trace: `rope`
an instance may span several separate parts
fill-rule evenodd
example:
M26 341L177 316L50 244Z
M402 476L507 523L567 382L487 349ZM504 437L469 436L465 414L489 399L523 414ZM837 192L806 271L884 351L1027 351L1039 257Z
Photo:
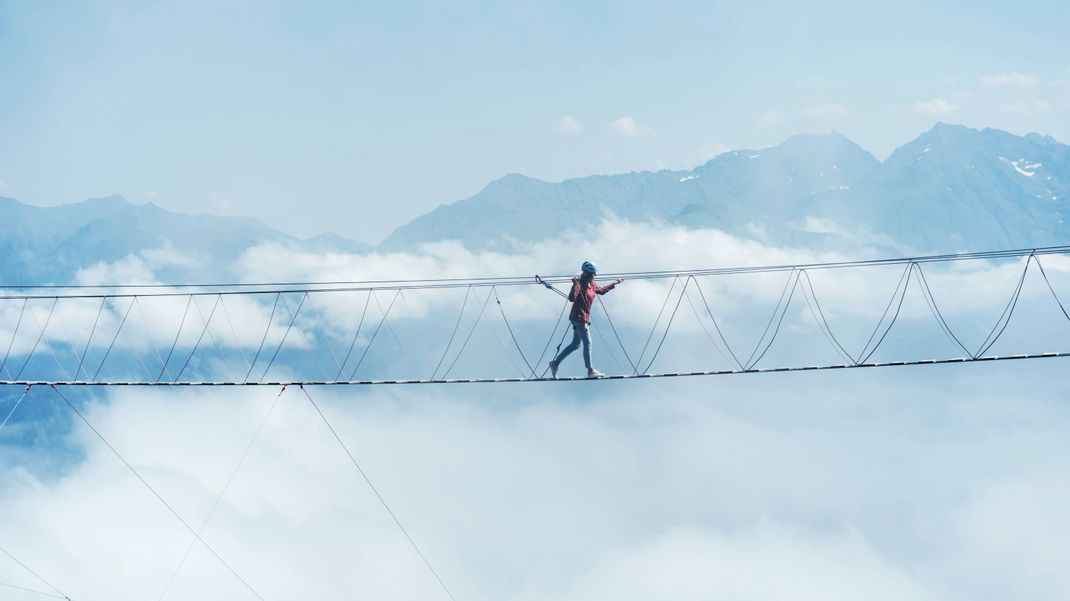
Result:
M349 378L351 381L355 376L357 371L363 362L366 356L377 336L390 311L394 305L400 292L401 291L396 292L387 309L383 314L381 319L367 345L366 345L362 354L356 365L352 371ZM376 299L377 305L381 308L377 298Z
M296 312L294 312L285 332L274 352L259 380L262 381L267 374L285 343L286 340L295 323L304 303L304 297L303 297L297 308ZM289 310L284 299L283 301L285 310L289 315Z
M33 385L28 385L26 387L13 406L6 415L2 422L0 422L0 430L1 432L8 422L29 392Z
M813 317L819 328L833 347L842 358L849 363L855 362L853 358L846 350L833 333L819 302L808 273L804 270L800 272L800 276L805 277L806 282L802 290L803 296ZM811 297L813 301L811 304Z
M521 348L514 332L506 316L496 288L492 288L495 292L495 299L504 322L515 346L522 359L527 367L527 370L534 376L535 372L533 367L526 357Z
M166 371L167 366L152 334L152 330L138 297L134 296L134 303L137 305L138 311L142 319L142 324L145 329L147 337L154 352L161 364L163 369L170 379L170 373Z
M223 309L224 315L235 344L243 358L244 362L251 368L251 364L245 351L244 346L241 342L234 327L233 322L230 317L228 309L222 296L219 296L221 305Z
M210 545L190 525L141 475L111 444L66 397L62 394L56 386L52 384L51 388L78 417L124 465L188 531L233 575L257 598L264 601L263 597Z
M569 303L566 298L566 302L562 306L559 316L555 322L555 325L535 364L537 366L542 365L542 362L552 341L556 336L557 330L561 325L565 312L569 308ZM533 374L534 377L539 378L545 377L545 375L549 370L549 365L546 366L540 375ZM556 352L559 352L564 340L564 334L561 340L558 344ZM567 327L565 333L567 336ZM556 358L556 354L553 356Z
M499 277L412 279L406 280L379 280L268 282L255 283L245 282L191 284L187 283L107 285L52 285L30 284L3 286L7 289L32 290L168 290L162 292L68 294L58 295L64 298L98 298L109 296L114 298L138 296L155 297L222 294L227 295L260 294L289 292L296 293L363 291L374 289L427 289L502 286L531 286L530 276L507 276ZM780 272L801 270L836 269L867 266L900 265L912 263L950 262L1024 257L1031 254L1044 255L1070 255L1070 245L1045 247L861 260L733 267L606 273L601 275L608 277L619 277L632 280L674 278L678 277ZM28 298L54 298L56 294L0 296L0 300L11 300ZM567 283L572 276L560 275L543 278L547 282ZM221 292L209 290L218 288L232 289Z
M453 343L457 332L461 323L468 300L471 294L472 289L470 285L466 290L466 291L458 317L442 355L432 372L431 379L435 378Z
M246 459L252 448L264 429L287 387L283 386L275 397L269 409L260 422L253 436L249 441L235 466L230 473L223 487L215 499L208 513L196 531L198 536L204 530ZM167 584L159 596L157 601L162 601L171 588L197 541L197 538L192 538L179 563L173 572Z
M1039 259L1037 256L1032 256L1037 265L1049 290L1064 316L1070 321L1070 314L1055 291Z
M169 363L176 347L188 315L189 309L193 299L193 295L190 295L181 319L180 324L171 347L164 362L160 373L157 378L157 382L162 378Z
M653 325L646 341L643 346L642 351L636 362L636 371L633 373L638 373L638 366L642 364L643 359L657 329L659 323L671 297L671 295L679 279L677 276L673 281L671 285L656 319Z
M634 373L638 366L630 358L612 319L604 301L601 300L601 296L597 295L596 298L606 317L612 331L620 348L633 372ZM608 350L608 345L606 345Z
M686 279L671 315L667 323L664 331L658 345L653 354L647 366L642 373L647 373L656 359L664 343L679 308L684 295L686 292L690 279Z
M336 380L340 378L345 366L348 362L356 343L364 322L370 302L372 293L370 290L366 296L366 300L362 314L348 350L339 370L335 378Z
M66 597L44 591L37 590L7 583L0 582L0 587L2 587L27 593L59 599L65 599Z
M206 332L209 339L216 351L220 359L221 364L225 366L228 372L234 373L219 341L213 334L210 328L206 328ZM213 306L213 313L206 319L196 300L193 305L203 323L210 323L214 314L215 309ZM222 297L217 294L217 303L222 305ZM240 371L236 372L240 376Z
M909 263L903 271L895 289L885 309L855 361L855 363L861 363L867 361L882 343L896 321L900 313L910 280L910 274L913 269L913 263ZM897 296L900 298L893 317L873 348L869 348L885 320Z
M479 312L468 334L450 365L443 373L442 379L445 379L456 364L474 334L475 330L483 316L487 305L493 293L493 289L487 296L483 303Z
M101 302L99 307L83 352L81 355L75 375L76 380L79 378L85 359L87 355L101 315L108 299L106 296Z
M262 351L271 327L273 323L274 315L277 309L282 292L276 293L276 295L270 315L261 341L250 365L244 380L248 381L250 375L257 362Z
M695 278L695 287L698 291L704 306L717 333L719 338L731 357L732 361L741 369L743 369L743 365L738 358L731 346L727 341L723 333L718 322L714 316L705 296L702 287ZM687 296L690 304L690 295ZM704 323L703 325L704 332L706 330ZM702 323L701 319L698 320ZM709 336L708 330L707 335ZM717 345L714 341L716 347Z
M100 372L108 358L128 318L135 301L131 300L115 333L100 363L94 373L92 379L96 380Z
M799 271L794 272L794 283L791 284L790 292L782 306L778 303L777 309L780 309L780 317L776 322L776 326L763 350L753 361L748 360L747 369L752 369L757 365L770 349L778 334L797 286L800 278ZM767 325L766 330L763 334L763 338L759 340L759 345L755 350L756 353L762 342L772 323L772 316L771 320ZM783 293L782 291L781 301L784 301L784 293L788 291L786 287ZM789 284L793 281L789 274ZM773 317L776 317L776 311L774 311Z
M725 351L717 342L710 333L694 304L690 292L686 296L688 305L697 321L701 327L703 331L714 347L722 356L730 365L733 361L732 356ZM739 367L742 368L741 364Z
M176 380L180 378L190 363L193 357L197 351L205 335L209 331L210 324L218 307L220 296L217 295L216 302L214 303L207 319L204 318L198 306L194 303L194 306L204 322L204 327L197 339L193 348L175 378Z
M311 344L305 334L303 329L297 328L297 334L301 341L306 352L320 371L324 378L329 377L326 370L316 355ZM289 305L284 297L282 300L283 307L287 314L290 315ZM302 303L306 302L310 300L310 296L306 293L302 298ZM296 312L293 317L296 322L297 315ZM297 309L298 313L301 309L300 304Z
M329 430L336 441L342 449L362 478L387 512L392 520L405 537L446 595L453 601L456 599L413 538L404 527L398 517L372 482L366 472L355 458L317 404L312 398L304 386L299 387Z
M31 316L40 329L39 333L34 344L18 372L17 372L14 379L19 379L33 356L44 335L46 329L51 321L58 299L54 299L53 304L46 319L44 327L41 327L37 319L32 306L29 307ZM60 370L65 373L65 372L53 353L53 358L55 359Z
M920 265L915 265L915 274L917 278L921 282L923 294L932 314L937 321L945 335L954 343L966 354L972 357L976 356L967 349L953 332L940 311L928 284L923 271Z
M56 593L55 597L70 601L70 597L65 594L56 587L14 556L4 548L0 547L0 551L34 577L51 589ZM38 593L41 594L49 595L49 593ZM30 589L22 589L26 591ZM35 593L39 591L31 591Z
M1026 276L1028 272L1032 256L1026 258L1025 266L1012 296L996 324L990 332L975 355L982 355L990 349L1003 334L1010 322L1019 299ZM999 326L1002 321L1002 327ZM997 327L1000 330L996 332Z
M7 374L10 379L11 376L10 372L7 368L7 365L13 346L18 334L28 303L28 299L23 299L21 310L10 341L3 360L0 364L0 368Z
M420 373L420 369L396 333L388 319L386 313L384 313L384 318L381 325L385 325L388 331L401 351L403 355L413 369L416 374ZM403 306L405 304L403 292L399 290L394 299L401 298ZM382 313L383 311L382 306L377 297L375 297L375 302Z

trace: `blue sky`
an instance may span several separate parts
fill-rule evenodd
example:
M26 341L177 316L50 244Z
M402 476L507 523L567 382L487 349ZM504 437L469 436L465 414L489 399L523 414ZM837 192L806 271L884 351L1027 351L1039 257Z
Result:
M1070 10L1064 2L1040 1L1020 10L992 2L826 2L815 8L792 2L531 3L455 2L430 4L321 2L298 5L262 2L0 2L0 194L37 204L54 204L114 193L179 211L253 215L302 236L328 229L373 243L410 218L438 205L473 194L489 181L512 171L552 180L595 173L691 167L726 149L776 144L793 133L839 130L881 158L938 120L1070 138L1070 46L1063 30Z

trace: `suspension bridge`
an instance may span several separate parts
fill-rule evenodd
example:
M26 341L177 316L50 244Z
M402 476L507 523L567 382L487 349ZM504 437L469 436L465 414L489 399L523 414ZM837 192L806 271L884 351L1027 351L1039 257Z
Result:
M128 386L354 386L416 384L535 383L587 380L583 377L548 378L545 362L568 336L567 298L548 337L536 345L522 340L499 293L524 286L536 294L542 285L565 297L557 285L570 285L570 276L446 279L190 284L6 286L0 301L14 320L0 366L1 385ZM602 380L706 376L982 362L1065 357L1070 351L1048 351L997 355L989 353L1011 322L1029 272L1037 272L1064 318L1070 315L1043 266L1048 257L1070 255L1070 245L1043 248L835 262L684 270L610 273L601 277L671 282L641 345L626 345L605 300L597 300L609 331L595 330L600 346L620 368ZM926 275L926 267L937 264L1018 259L1023 270L1006 294L1007 302L980 345L971 348L947 321ZM862 348L848 349L826 315L811 274L824 271L900 266L896 285ZM722 319L701 282L740 274L782 274L785 282L755 345L742 350L727 341ZM920 291L938 329L960 354L950 357L874 360L876 354L899 319L907 292L913 287ZM415 322L406 293L464 291L464 298L440 350L422 349L427 359L422 367L396 330L392 313ZM763 362L780 335L787 313L800 299L840 362L802 365L768 365ZM707 339L729 367L660 372L654 366L683 306L697 318ZM490 329L498 348L514 367L515 375L461 377L454 372L481 324ZM381 378L362 376L369 354L389 338L412 368L407 377ZM350 334L329 323L307 326L332 330L315 342L302 325L313 307L359 316ZM295 349L304 356L307 373L275 377L285 356L296 364ZM192 377L206 356L217 360L229 377ZM81 316L82 339L74 339L67 313L73 305ZM243 328L234 327L235 304L241 304ZM430 337L421 331L416 344L423 346ZM107 377L113 366L125 377ZM260 331L250 332L254 320L261 320ZM145 304L156 301L148 318ZM325 300L347 294L347 301Z
M558 286L570 284L570 276L459 278L309 282L111 285L8 285L0 295L0 332L9 331L0 368L0 389L23 387L0 423L0 434L33 389L46 388L106 447L190 536L188 546L158 598L164 600L195 545L203 546L255 599L265 599L256 585L243 575L203 536L203 531L286 390L298 389L444 595L452 601L457 599L308 390L315 387L421 384L538 383L753 374L1046 359L1070 356L1070 350L991 355L1015 315L1027 277L1035 271L1062 317L1070 322L1070 315L1044 265L1050 258L1070 256L1070 246L852 261L602 274L627 281L670 282L641 344L626 344L605 300L598 303L609 331L597 332L602 346L622 369L602 378L546 378L545 362L569 333L565 300L553 328L534 345L520 336L499 292L526 287L541 295L543 287L567 297ZM179 513L65 393L78 388L115 386L155 387L254 386L279 388L271 405L202 522L196 525ZM925 274L930 266L982 261L1014 261L1022 267L1006 293L1002 310L979 345L969 346L949 323ZM842 341L822 306L811 274L874 267L898 268L896 284L863 345L853 349ZM728 342L722 316L701 284L709 279L749 274L784 277L778 298L754 345L744 350ZM465 294L455 318L442 325L444 344L432 354L428 348L423 371L390 321L393 312L403 311L410 322L417 321L405 294L452 291ZM921 293L936 329L960 355L928 359L873 360L900 318L907 293L911 288ZM782 331L788 311L800 300L840 362L808 365L767 365L763 363ZM699 320L701 331L729 368L686 371L657 371L654 366L683 306ZM519 375L499 377L450 377L482 323ZM372 348L391 338L413 370L413 377L386 379L359 377ZM0 545L0 551L43 588L0 582L0 588L46 597L72 599L48 577ZM317 306L355 317L351 330L343 332L331 320L316 325L333 331L317 345L309 341L313 331L301 322ZM272 368L300 356L323 377L273 377ZM230 378L202 378L214 369L198 360L207 354ZM364 302L329 303L332 294ZM122 378L107 377L110 370L130 375ZM73 331L68 313L78 314Z

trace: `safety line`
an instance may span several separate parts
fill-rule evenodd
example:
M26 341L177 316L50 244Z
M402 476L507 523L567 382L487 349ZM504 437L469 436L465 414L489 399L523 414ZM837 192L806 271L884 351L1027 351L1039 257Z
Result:
M779 373L868 368L956 364L1070 357L1070 351L1007 355L989 355L978 357L957 357L953 358L836 364L825 364L760 368L753 367L745 370L715 370L634 374L608 374L598 378L577 377L541 378L535 379L523 377L511 378L480 378L427 380L409 379L359 380L302 380L259 382L225 381L183 381L179 382L127 381L64 381L34 380L0 381L0 386L51 386L94 387L122 386L131 387L199 387L208 386L231 387L256 386L353 386L419 384L532 383L584 381L650 379L681 377Z
M264 601L263 597L211 546L199 534L142 476L125 458L92 424L77 407L56 388L61 384L54 384L49 386L78 417L155 497L211 554L257 598Z
M39 580L58 594L60 598L71 601L70 597L68 596L21 561L14 556L4 548L0 547L0 552L5 555L21 567L27 572Z
M352 463L370 489L382 505L398 528L402 533L448 597L453 601L456 599L413 538L405 528L395 513L372 482L366 472L355 458L325 415L303 385L299 387Z
M363 291L376 288L419 288L466 287L531 285L530 276L499 276L495 277L411 279L272 282L190 283L105 285L57 285L23 284L0 285L0 289L21 290L183 290L163 293L146 292L136 293L58 295L64 298L92 298L124 296L142 296L147 297L228 294L260 294L284 292L332 292ZM1044 247L871 259L791 264L777 264L736 267L604 273L603 277L636 279L660 279L691 275L698 276L777 272L782 271L832 269L871 266L900 265L908 263L920 263L1019 258L1033 254L1037 255L1070 254L1070 245ZM0 295L0 300L31 298L54 298L56 294L40 295ZM566 283L574 276L556 275L542 278L548 282ZM230 288L225 291L189 291L189 289Z
M0 424L0 431L2 431L17 409L26 397L33 385L27 385L25 389L8 412Z

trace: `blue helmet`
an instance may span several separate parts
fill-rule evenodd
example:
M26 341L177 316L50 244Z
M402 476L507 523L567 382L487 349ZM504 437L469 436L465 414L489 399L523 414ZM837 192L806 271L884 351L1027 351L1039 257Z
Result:
M597 273L597 268L594 264L589 261L585 261L581 267L582 272L585 273L593 274Z

